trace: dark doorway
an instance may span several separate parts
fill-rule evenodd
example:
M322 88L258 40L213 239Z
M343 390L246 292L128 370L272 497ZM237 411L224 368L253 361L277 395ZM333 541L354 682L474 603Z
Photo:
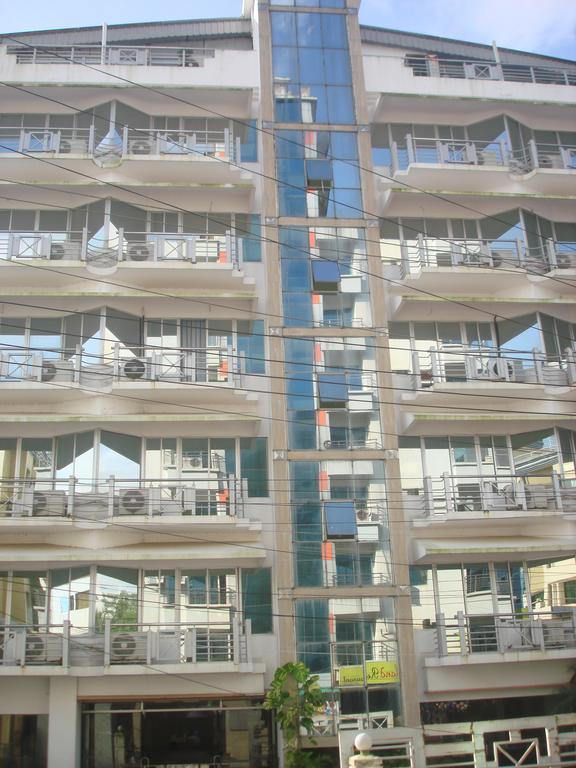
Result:
M208 763L213 761L214 756L223 754L225 750L224 739L223 714L198 711L177 712L168 711L166 712L146 712L143 719L143 753L149 760L151 764Z

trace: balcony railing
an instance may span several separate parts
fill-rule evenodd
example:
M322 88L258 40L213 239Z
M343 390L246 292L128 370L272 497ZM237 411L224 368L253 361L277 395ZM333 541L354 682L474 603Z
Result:
M5 382L33 381L46 384L75 384L92 388L108 388L120 383L162 382L176 384L203 384L209 387L240 387L245 369L244 357L231 347L224 349L216 347L163 349L146 345L133 352L119 343L113 343L108 354L89 353L78 344L73 350L58 349L34 350L23 347L7 349L0 348L0 386Z
M48 478L34 480L0 479L0 519L20 520L58 518L81 522L85 520L104 521L117 518L134 516L158 519L164 517L192 518L219 517L237 518L244 517L244 500L247 496L247 481L216 469L205 466L202 457L190 459L191 466L188 479L119 479L112 476L105 480L81 479L74 477L53 480Z
M452 475L445 472L440 478L424 477L422 485L403 492L403 505L408 518L438 518L445 520L447 516L465 520L467 514L477 512L491 512L505 515L530 510L549 510L559 514L576 513L576 478L564 478L555 473L548 475L501 475L490 477L475 475Z
M454 167L483 167L506 168L512 173L522 175L536 169L553 169L576 170L576 145L538 144L530 139L526 148L511 150L506 140L473 141L465 139L451 140L415 137L407 133L403 146L392 141L391 154L392 171L407 170L412 164L427 164Z
M428 352L412 351L412 363L414 373L410 375L412 387L417 390L428 389L439 383L476 383L480 382L538 384L545 386L576 386L576 351L570 348L566 349L562 357L552 358L540 350L534 349L531 354L524 354L522 360L518 354L513 358L499 357L496 350L466 349L459 345L444 344L440 347L431 347Z
M455 655L467 656L476 653L495 653L562 650L576 648L576 611L567 606L550 612L523 613L490 615L468 615L459 611L453 620L446 620L443 614L438 614L436 618L436 630L437 652L440 657Z
M1 646L0 669L9 670L16 667L48 666L63 669L74 667L93 667L108 668L112 666L223 663L249 663L251 659L250 622L242 623L237 617L230 622L204 624L169 624L135 623L112 624L107 619L101 633L91 632L73 627L68 621L58 625L7 625L0 630Z
M394 712L389 710L372 711L368 714L364 713L354 714L342 714L334 710L328 710L324 715L313 715L312 730L312 736L316 737L329 736L338 736L339 732L343 730L364 731L368 729L377 730L383 730L394 727ZM308 734L303 728L302 735ZM389 763L391 768L396 761Z
M225 234L219 235L207 233L198 234L127 232L119 227L117 236L111 241L104 241L95 236L90 237L87 229L61 232L0 232L0 259L6 259L14 262L35 260L58 261L82 261L87 265L108 267L121 263L155 263L182 262L192 264L231 265L236 269L240 269L243 261L242 239L237 237L233 230L227 230Z
M576 68L503 64L495 62L440 58L434 55L426 56L408 56L405 60L405 65L411 68L414 76L465 79L506 81L526 83L570 85L576 85Z
M172 47L112 46L101 46L93 45L36 47L9 45L6 53L15 56L17 64L73 64L143 66L202 67L206 58L215 58L215 49Z
M171 131L152 129L136 129L125 126L119 134L118 158L134 158L138 156L167 156L188 157L194 160L222 160L232 162L241 160L240 137L234 137L229 128L221 130L177 130ZM60 156L81 155L92 157L100 141L104 139L94 125L88 128L70 128L54 129L41 127L37 128L0 127L0 154L23 153L34 155L52 154Z
M520 269L540 274L548 272L553 269L576 268L576 242L559 242L547 241L542 248L529 248L520 240L491 240L451 239L444 242L418 234L417 240L402 241L400 248L401 252L401 273L403 277L418 274L425 268L445 268L460 267L485 268L500 270Z

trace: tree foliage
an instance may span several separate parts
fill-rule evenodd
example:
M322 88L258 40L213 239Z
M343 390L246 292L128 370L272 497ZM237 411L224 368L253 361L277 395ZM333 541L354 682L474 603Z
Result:
M313 675L303 662L288 662L277 669L265 699L264 708L275 711L276 719L284 736L286 747L286 765L290 768L317 768L325 762L324 756L300 749L303 729L311 736L313 729L313 715L324 705L325 697L318 685L318 675Z

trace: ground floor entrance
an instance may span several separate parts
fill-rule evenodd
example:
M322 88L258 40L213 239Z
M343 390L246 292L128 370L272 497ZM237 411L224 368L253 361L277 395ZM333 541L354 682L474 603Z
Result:
M134 766L156 768L192 768L212 766L227 768L273 768L275 752L274 735L270 713L262 709L262 701L236 699L211 701L199 700L82 702L81 768L128 768Z

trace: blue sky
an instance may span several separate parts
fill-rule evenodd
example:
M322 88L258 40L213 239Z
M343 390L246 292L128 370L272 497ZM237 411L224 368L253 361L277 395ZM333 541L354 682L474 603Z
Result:
M576 0L362 0L360 15L361 23L463 39L490 44L495 37L498 45L576 59ZM241 11L242 0L173 0L165 4L140 0L98 0L94 2L30 0L23 6L8 0L1 0L0 32L128 22L206 17L238 16Z

